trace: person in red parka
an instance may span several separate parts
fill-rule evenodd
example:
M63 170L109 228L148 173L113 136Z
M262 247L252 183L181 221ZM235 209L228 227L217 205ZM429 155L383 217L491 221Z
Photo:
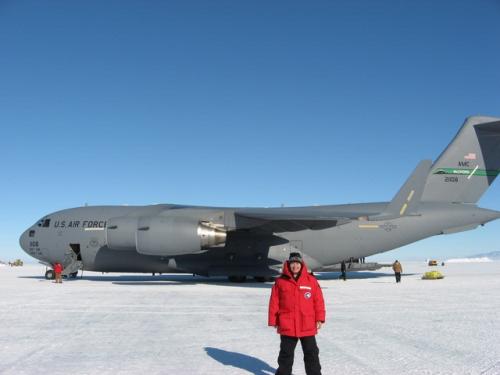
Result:
M58 262L56 262L53 267L53 268L55 275L55 283L62 283L62 279L61 274L63 269L62 265Z
M281 339L277 375L290 375L292 371L295 347L299 339L304 353L304 362L307 375L321 375L321 369L319 358L319 351L315 337L325 320L325 307L321 289L315 277L308 273L306 265L299 253L290 253L289 260L284 262L282 275L276 281L272 289L269 305L268 325L276 327Z

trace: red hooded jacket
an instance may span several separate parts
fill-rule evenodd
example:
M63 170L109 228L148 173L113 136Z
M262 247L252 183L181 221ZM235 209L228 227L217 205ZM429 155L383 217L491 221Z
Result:
M276 281L272 289L269 305L269 309L268 326L278 326L278 333L286 336L299 337L312 336L317 334L317 329L316 322L325 322L325 310L324 301L321 289L315 277L309 274L306 265L302 260L302 269L299 277L296 281L292 276L288 264L287 260L283 266L283 270L282 274Z
M61 273L63 268L61 264L59 263L55 263L53 269L55 273Z

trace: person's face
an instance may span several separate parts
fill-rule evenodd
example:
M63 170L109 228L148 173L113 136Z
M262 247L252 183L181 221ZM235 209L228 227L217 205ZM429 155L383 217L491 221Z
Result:
M300 272L302 266L301 263L295 261L290 263L290 269L293 274L296 274Z

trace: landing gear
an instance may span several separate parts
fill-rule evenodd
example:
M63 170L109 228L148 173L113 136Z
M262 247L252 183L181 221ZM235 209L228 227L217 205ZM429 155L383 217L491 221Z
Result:
M254 276L254 280L257 282L264 282L268 281L268 278L264 276Z
M254 280L257 282L272 282L274 281L274 277L258 276L254 276Z
M55 278L55 274L53 270L47 270L45 274L45 278L48 280L54 280Z
M234 276L229 276L228 279L230 282L241 283L245 282L247 280L247 276L238 276L232 275ZM273 277L259 276L253 276L253 280L255 280L255 282L262 282L260 283L266 282L270 282L274 281L275 278Z
M246 281L246 276L229 276L228 279L231 282L242 283Z
M75 272L69 274L69 278L76 279L78 274L78 272L79 271Z

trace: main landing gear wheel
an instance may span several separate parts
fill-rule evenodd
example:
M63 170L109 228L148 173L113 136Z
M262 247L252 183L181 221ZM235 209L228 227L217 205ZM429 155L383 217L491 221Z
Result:
M79 271L71 273L69 275L70 278L75 279L77 278L78 272Z
M242 283L246 281L246 276L229 276L228 279L231 283L232 282Z
M48 280L54 280L55 278L55 274L53 270L47 270L45 274L45 278Z

